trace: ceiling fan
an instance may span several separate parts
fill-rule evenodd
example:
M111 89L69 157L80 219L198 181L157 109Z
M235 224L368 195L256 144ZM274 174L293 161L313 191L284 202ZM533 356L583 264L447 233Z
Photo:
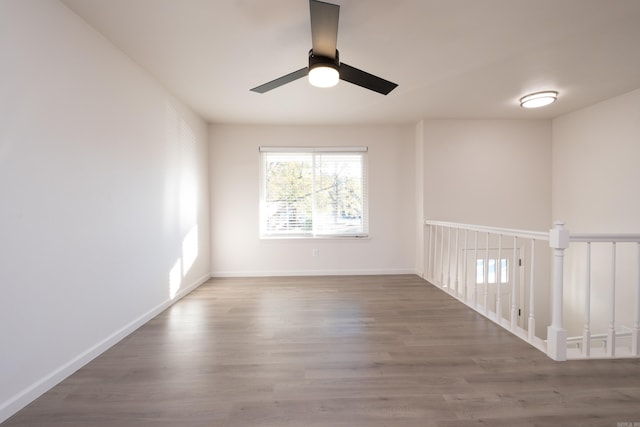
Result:
M386 95L399 85L340 62L337 47L337 35L340 6L316 0L310 0L310 7L312 42L312 48L309 52L309 63L308 67L303 68L251 89L249 90L260 93L264 93L308 75L310 83L315 86L322 87L334 86L340 79L373 91Z

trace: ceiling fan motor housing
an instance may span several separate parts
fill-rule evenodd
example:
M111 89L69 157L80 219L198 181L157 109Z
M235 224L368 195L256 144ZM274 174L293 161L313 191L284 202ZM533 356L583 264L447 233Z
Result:
M312 48L309 52L309 65L308 67L309 71L314 68L322 66L323 67L329 67L333 68L338 71L340 66L339 59L339 53L336 49L335 58L332 58L324 56L314 55Z

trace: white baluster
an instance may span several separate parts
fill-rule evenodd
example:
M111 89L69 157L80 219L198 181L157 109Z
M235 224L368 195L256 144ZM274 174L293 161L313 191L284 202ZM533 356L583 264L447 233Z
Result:
M607 335L607 355L611 357L615 356L616 335L615 334L615 289L616 285L615 281L616 275L616 242L612 242L612 264L611 271L612 269L611 286L611 295L610 318L608 330Z
M638 268L637 273L636 296L635 318L635 322L632 337L632 354L635 356L640 356L640 243L637 244L638 254L637 266Z
M483 296L484 306L484 313L487 318L488 316L488 275L489 243L489 231L486 234L485 256L484 265L484 292Z
M427 225L428 233L429 237L427 253L426 278L427 280L431 281L432 275L431 269L432 247L432 236L433 232L432 231L433 227L431 225Z
M448 227L448 235L447 256L447 277L446 286L450 292L451 288L451 236L451 227Z
M431 227L433 234L433 245L431 249L430 255L431 271L431 283L435 285L435 277L436 273L435 271L436 267L437 245L437 226L433 225Z
M591 242L587 242L586 247L587 251L586 268L585 310L585 320L583 334L582 352L585 357L589 357L590 355L591 340L590 323L590 296L591 288L590 284L591 272Z
M535 239L531 239L531 251L530 274L529 301L529 307L528 330L528 336L529 342L532 342L535 336L535 317L534 313L535 305L535 251Z
M501 276L502 244L502 234L499 234L498 239L498 256L496 262L496 287L497 291L496 300L496 317L499 324L501 324L502 314L501 284L502 274Z
M518 291L517 284L518 286L519 268L518 269L519 263L517 251L517 237L514 236L513 243L513 258L511 271L512 275L511 294L511 318L510 316L511 324L511 331L515 330L517 323L517 304L520 304L516 299L518 295Z
M456 237L455 252L456 250L455 259L455 281L454 285L455 295L459 297L459 228L456 228Z
M463 291L463 301L467 304L467 291L468 269L468 258L467 254L468 250L468 231L469 230L465 229L464 238L464 255L463 260L464 258Z
M433 263L433 283L437 285L439 285L438 280L437 282L438 274L438 237L440 233L441 236L441 229L439 233L439 229L442 227L436 226L435 225L434 234L434 240Z
M444 226L441 226L441 235L440 256L440 281L439 286L442 287L444 286Z
M553 278L552 301L552 324L548 327L547 332L548 341L547 346L547 353L550 358L558 361L562 361L566 360L566 331L563 327L563 265L564 251L569 245L569 233L564 227L564 223L560 221L555 221L554 228L549 231L549 245L553 250Z
M472 292L473 294L472 299L473 297L473 305L474 309L477 309L477 271L478 249L478 233L477 229L474 233L475 237L474 248L474 261L473 265L474 265L473 288Z

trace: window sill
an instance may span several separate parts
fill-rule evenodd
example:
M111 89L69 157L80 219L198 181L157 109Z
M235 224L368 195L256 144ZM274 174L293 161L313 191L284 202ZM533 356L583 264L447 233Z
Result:
M260 240L272 241L275 240L287 240L291 241L310 240L314 241L323 240L369 240L372 238L368 235L326 235L312 236L298 235L290 236L282 235L270 236L260 236Z

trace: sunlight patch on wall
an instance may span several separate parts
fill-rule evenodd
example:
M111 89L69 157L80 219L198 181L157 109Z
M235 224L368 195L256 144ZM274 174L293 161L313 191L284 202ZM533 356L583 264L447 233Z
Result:
M181 255L175 263L169 273L169 295L171 300L173 300L181 287L183 280L189 272L196 260L199 254L199 246L198 227L196 224L187 234L183 240L182 245L182 250Z
M169 273L169 295L171 300L174 299L181 286L182 282L182 263L181 259L178 259Z
M176 261L169 273L169 295L172 300L176 297L187 275L194 265L199 255L198 193L200 189L198 178L198 167L197 138L189 124L171 104L167 102L166 109L166 134L168 174L166 178L165 191L165 216L166 232L173 237L178 231L181 239L179 248L171 248L180 251Z

